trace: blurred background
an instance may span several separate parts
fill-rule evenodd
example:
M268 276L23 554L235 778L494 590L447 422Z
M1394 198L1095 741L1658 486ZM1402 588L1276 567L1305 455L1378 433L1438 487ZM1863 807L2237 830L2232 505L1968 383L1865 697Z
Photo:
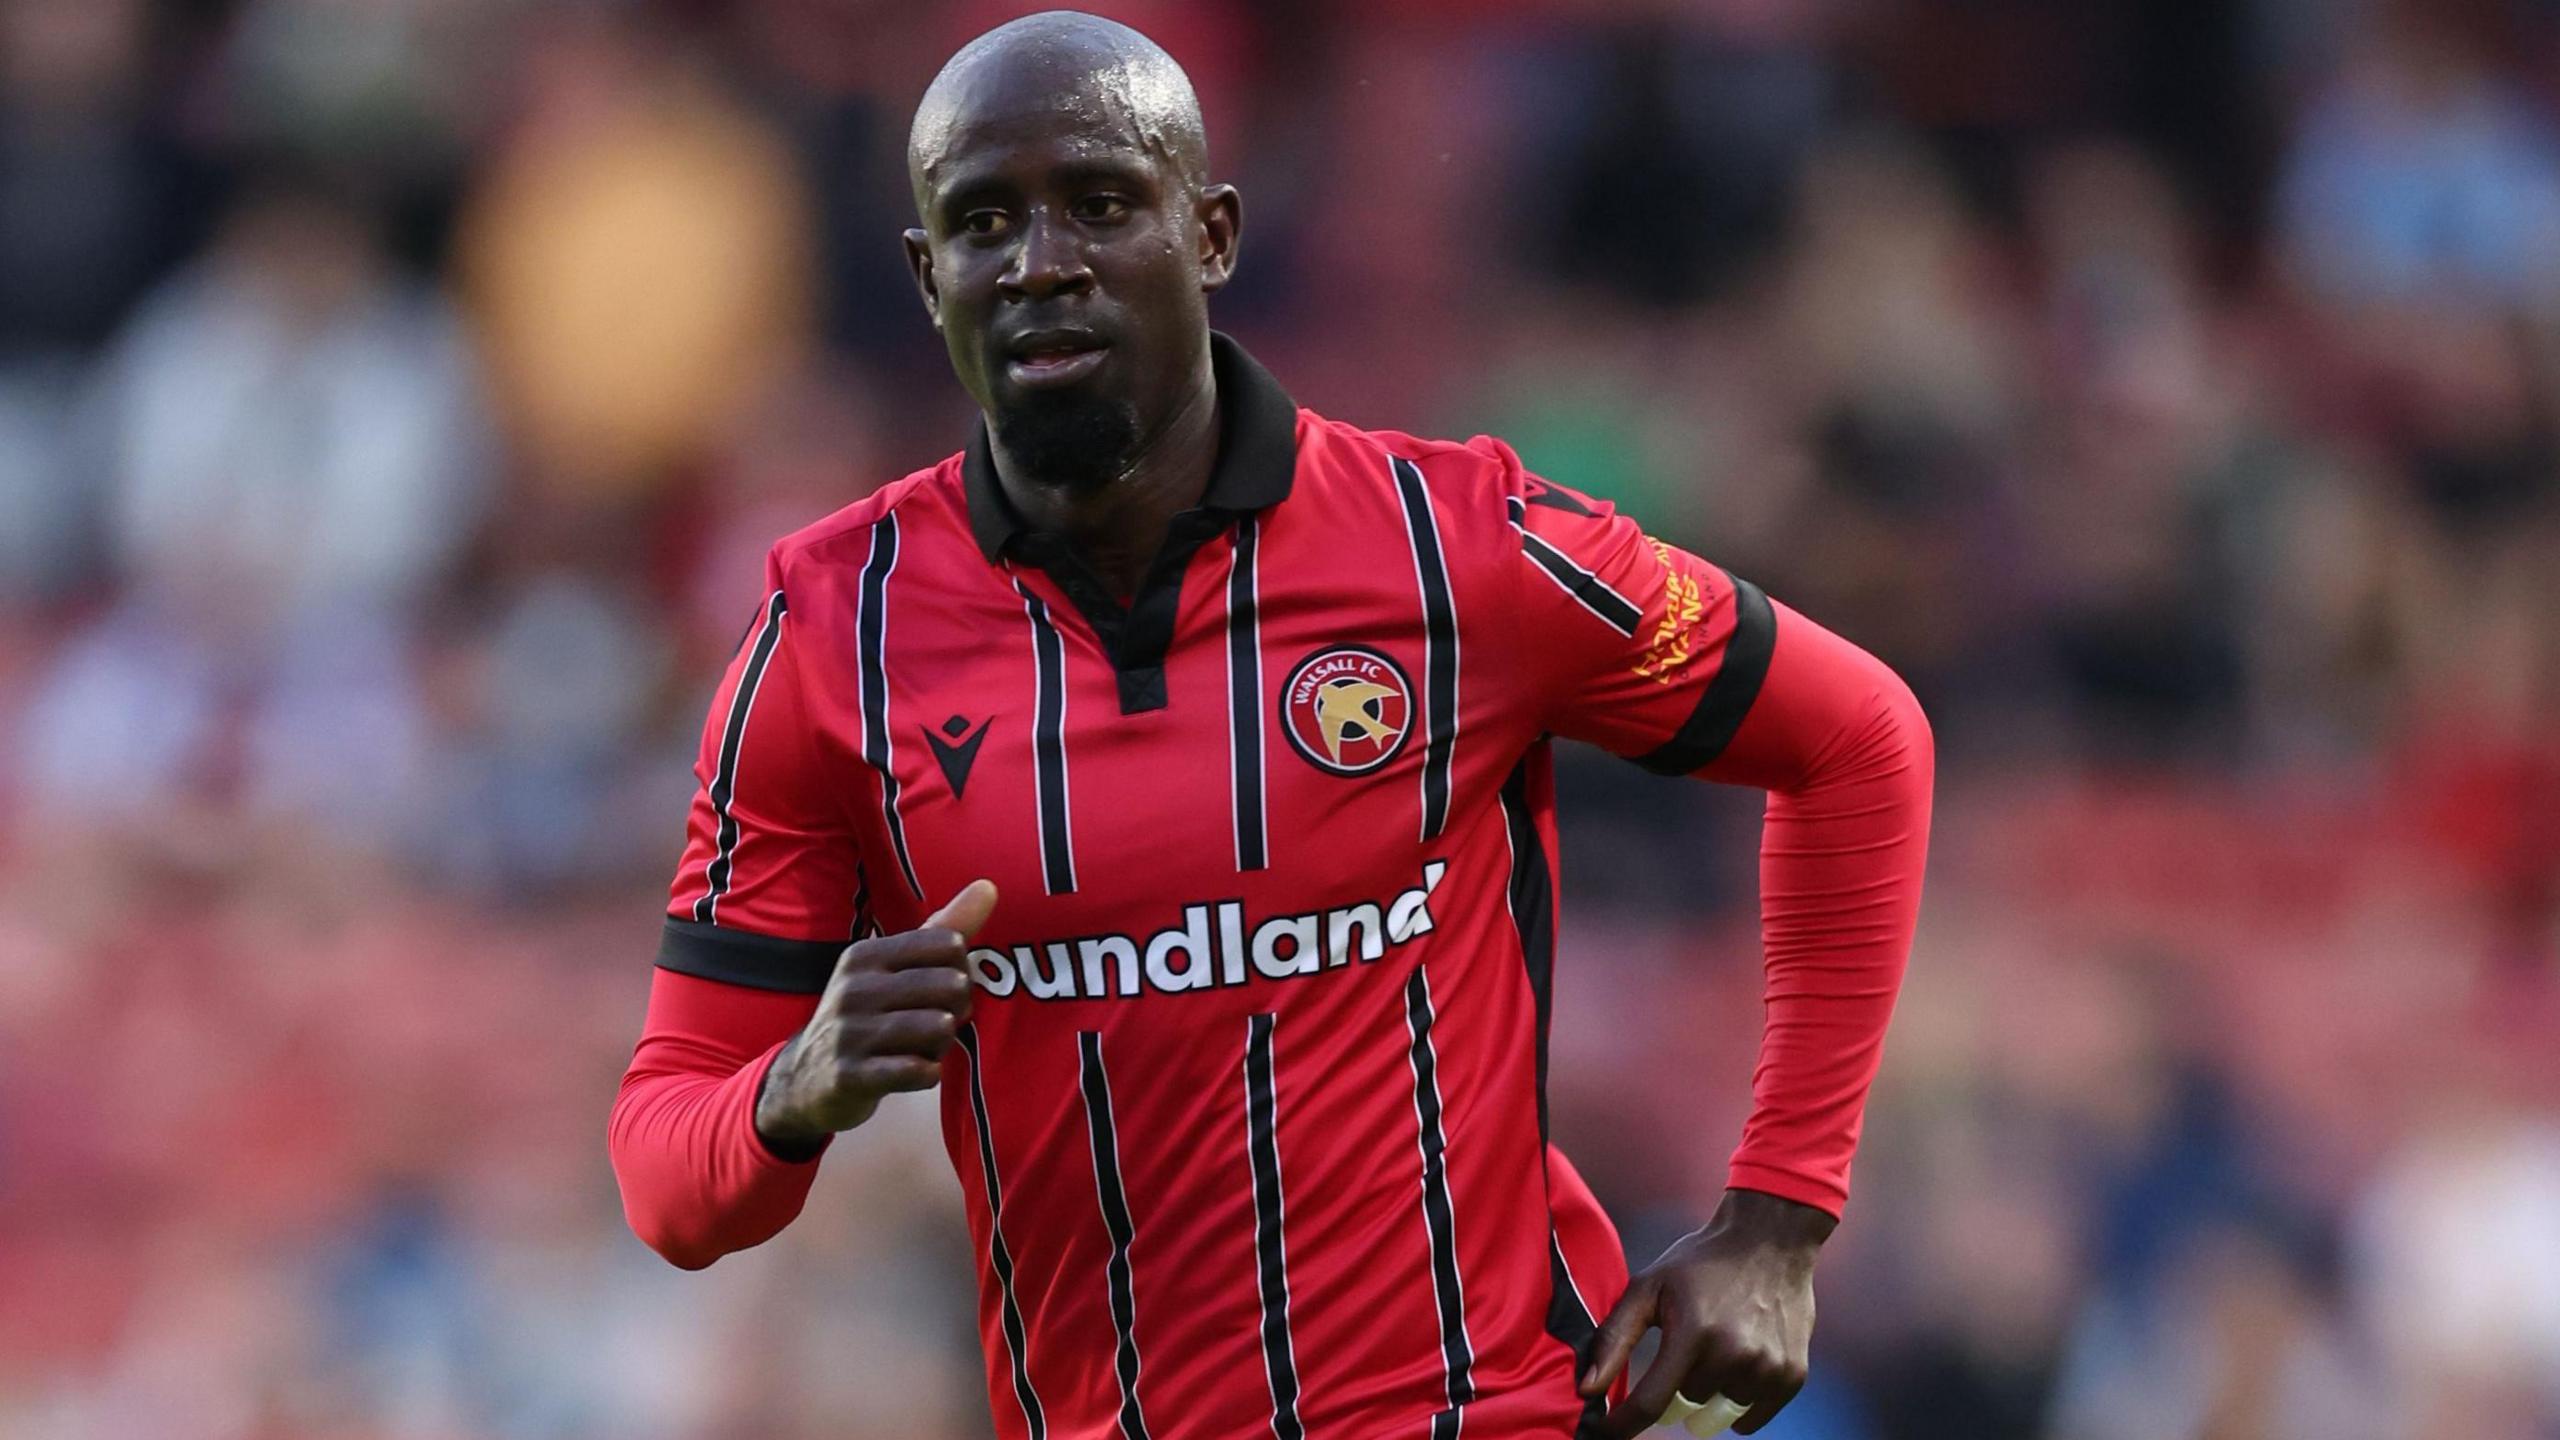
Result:
M1890 659L1928 703L1944 757L1931 893L1848 1217L1824 1263L1815 1386L1768 1434L1834 1440L2547 1440L2560 1435L2560 5L2547 0L1424 0L1108 4L1188 64L1248 216L1242 275L1217 312L1311 406L1362 424L1511 438L1537 470L1606 495ZM925 1105L897 1106L832 1158L806 1217L777 1243L684 1277L627 1235L602 1148L608 1099L636 1033L703 711L775 537L959 446L969 417L903 274L901 140L912 99L957 42L1025 7L848 0L0 0L0 1434L15 1440L954 1440L987 1434L960 1208ZM1644 1259L1710 1212L1744 1105L1756 1029L1755 796L1673 787L1587 751L1565 760L1566 914L1554 1067L1555 1125Z

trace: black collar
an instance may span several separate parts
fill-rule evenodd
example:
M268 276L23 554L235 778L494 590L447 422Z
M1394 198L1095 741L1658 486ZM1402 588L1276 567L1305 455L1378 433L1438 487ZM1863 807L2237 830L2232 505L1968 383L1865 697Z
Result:
M1221 441L1210 481L1198 508L1240 514L1276 505L1290 494L1296 461L1296 405L1273 376L1228 335L1212 331L1210 347L1217 402L1222 408ZM964 488L973 534L989 562L1000 560L1010 544L1031 531L1004 495L992 459L987 425L981 416L963 457Z

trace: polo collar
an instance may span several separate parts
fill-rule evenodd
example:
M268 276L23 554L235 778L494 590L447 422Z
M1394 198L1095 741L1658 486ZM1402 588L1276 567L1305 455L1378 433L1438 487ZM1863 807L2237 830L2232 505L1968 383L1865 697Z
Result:
M1210 352L1222 422L1219 450L1207 488L1197 508L1239 514L1265 509L1287 498L1292 486L1297 456L1295 403L1268 371L1227 334L1211 332ZM1017 539L1033 533L1004 495L992 459L988 428L983 416L977 421L963 459L964 491L973 534L986 560L997 562Z

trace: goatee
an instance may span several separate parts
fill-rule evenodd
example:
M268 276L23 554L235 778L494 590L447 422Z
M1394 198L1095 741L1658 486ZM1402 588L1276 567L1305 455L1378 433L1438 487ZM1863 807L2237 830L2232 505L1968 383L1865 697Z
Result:
M1140 437L1134 408L1124 403L1081 397L1035 395L994 417L993 432L1005 453L1027 480L1080 492L1094 491L1123 475L1135 461Z

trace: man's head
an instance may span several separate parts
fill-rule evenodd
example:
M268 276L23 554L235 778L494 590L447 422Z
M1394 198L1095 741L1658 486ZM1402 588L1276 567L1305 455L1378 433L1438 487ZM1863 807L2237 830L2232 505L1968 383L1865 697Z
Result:
M905 235L918 285L961 381L986 414L1005 453L1041 481L1087 487L1117 479L1207 380L1207 296L1225 284L1234 262L1241 212L1234 188L1207 182L1205 134L1190 82L1170 56L1134 29L1090 15L1061 11L1028 16L981 35L952 58L928 88L912 125L907 158L921 226Z

